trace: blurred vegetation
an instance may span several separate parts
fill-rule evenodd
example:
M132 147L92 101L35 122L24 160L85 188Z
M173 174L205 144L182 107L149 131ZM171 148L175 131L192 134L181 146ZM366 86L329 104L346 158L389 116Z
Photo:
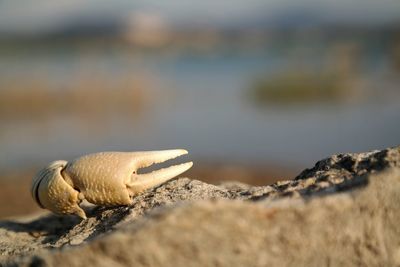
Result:
M357 85L365 71L363 69L368 54L365 42L361 40L345 39L340 39L331 43L324 52L320 54L318 58L321 61L314 65L307 62L307 54L303 55L306 59L300 57L300 60L296 57L288 59L293 62L292 65L274 75L270 74L268 76L260 77L251 85L250 92L251 97L256 104L305 104L321 102L324 103L336 103L354 100L355 96L360 97L360 89ZM363 97L367 97L367 90L361 88ZM313 53L313 50L307 53Z
M261 79L257 81L252 89L252 97L256 103L262 104L263 103L286 104L318 102L316 101L327 102L336 102L341 100L347 94L348 90L339 77L334 74L313 73L299 70L298 72L292 72L282 73L276 76L265 79Z
M59 116L73 116L78 118L82 117L94 119L102 119L107 116L122 114L132 117L136 116L143 108L148 99L145 93L143 81L131 77L127 75L110 79L109 75L103 75L101 73L94 75L77 75L80 77L74 77L65 82L56 84L51 78L42 77L18 79L13 79L3 80L0 85L0 119L7 119L11 120L22 119L50 119Z

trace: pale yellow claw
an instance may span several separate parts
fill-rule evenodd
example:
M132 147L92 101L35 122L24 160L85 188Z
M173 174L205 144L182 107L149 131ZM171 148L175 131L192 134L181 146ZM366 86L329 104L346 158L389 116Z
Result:
M175 165L167 168L165 168L145 174L132 174L132 182L128 183L127 185L130 190L135 193L139 193L147 189L147 188L151 188L161 184L169 180L186 171L192 167L193 163L192 162L188 162L179 165Z
M57 161L53 162L43 169L38 172L32 181L31 192L33 198L39 206L58 214L74 214L85 219L87 215L79 205L81 201L85 199L92 204L108 206L127 205L131 204L131 196L134 196L147 189L158 186L188 170L194 164L190 162L185 163L154 171L146 174L137 174L137 169L151 166L152 164L161 163L189 153L185 150L181 149L175 149L171 150L130 152L104 152L86 155L78 158L69 162L65 161Z

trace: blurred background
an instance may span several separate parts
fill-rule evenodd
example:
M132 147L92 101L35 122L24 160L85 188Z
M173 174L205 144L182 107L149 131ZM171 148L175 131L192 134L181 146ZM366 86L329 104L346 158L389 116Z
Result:
M148 0L144 1L66 0L61 1L41 0L2 0L0 4L0 130L0 216L12 216L37 210L29 194L29 185L32 175L51 160L68 159L87 153L114 150L128 151L186 148L195 164L187 176L216 184L222 180L235 180L257 185L293 177L304 168L312 166L315 161L335 153L365 151L399 145L400 134L400 0L356 0L352 1L284 0L162 1Z

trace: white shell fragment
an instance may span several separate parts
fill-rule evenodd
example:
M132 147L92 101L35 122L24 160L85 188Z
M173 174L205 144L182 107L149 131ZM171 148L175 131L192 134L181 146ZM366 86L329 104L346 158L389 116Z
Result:
M130 198L145 190L159 185L175 177L191 168L193 163L189 162L154 171L150 173L142 174L137 174L138 169L150 166L157 163L161 163L189 153L185 150L181 149L175 149L173 150L130 152L104 152L86 155L69 162L61 160L52 162L45 168L39 171L34 177L32 181L31 192L33 198L39 206L58 214L75 214L82 218L86 218L85 212L79 205L84 199L93 204L107 206L128 205L132 202Z

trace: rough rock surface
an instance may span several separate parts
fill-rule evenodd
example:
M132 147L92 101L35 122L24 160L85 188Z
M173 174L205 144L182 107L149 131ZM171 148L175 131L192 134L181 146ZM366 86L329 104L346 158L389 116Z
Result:
M217 186L186 178L176 179L136 197L130 207L104 208L88 208L89 219L83 221L69 216L60 217L50 214L26 222L16 221L0 221L0 265L21 266L80 266L84 265L109 266L321 266L400 266L400 212L400 147L379 151L357 154L340 154L317 162L313 168L305 170L293 180L279 182L269 186L255 187L238 183L224 184Z

